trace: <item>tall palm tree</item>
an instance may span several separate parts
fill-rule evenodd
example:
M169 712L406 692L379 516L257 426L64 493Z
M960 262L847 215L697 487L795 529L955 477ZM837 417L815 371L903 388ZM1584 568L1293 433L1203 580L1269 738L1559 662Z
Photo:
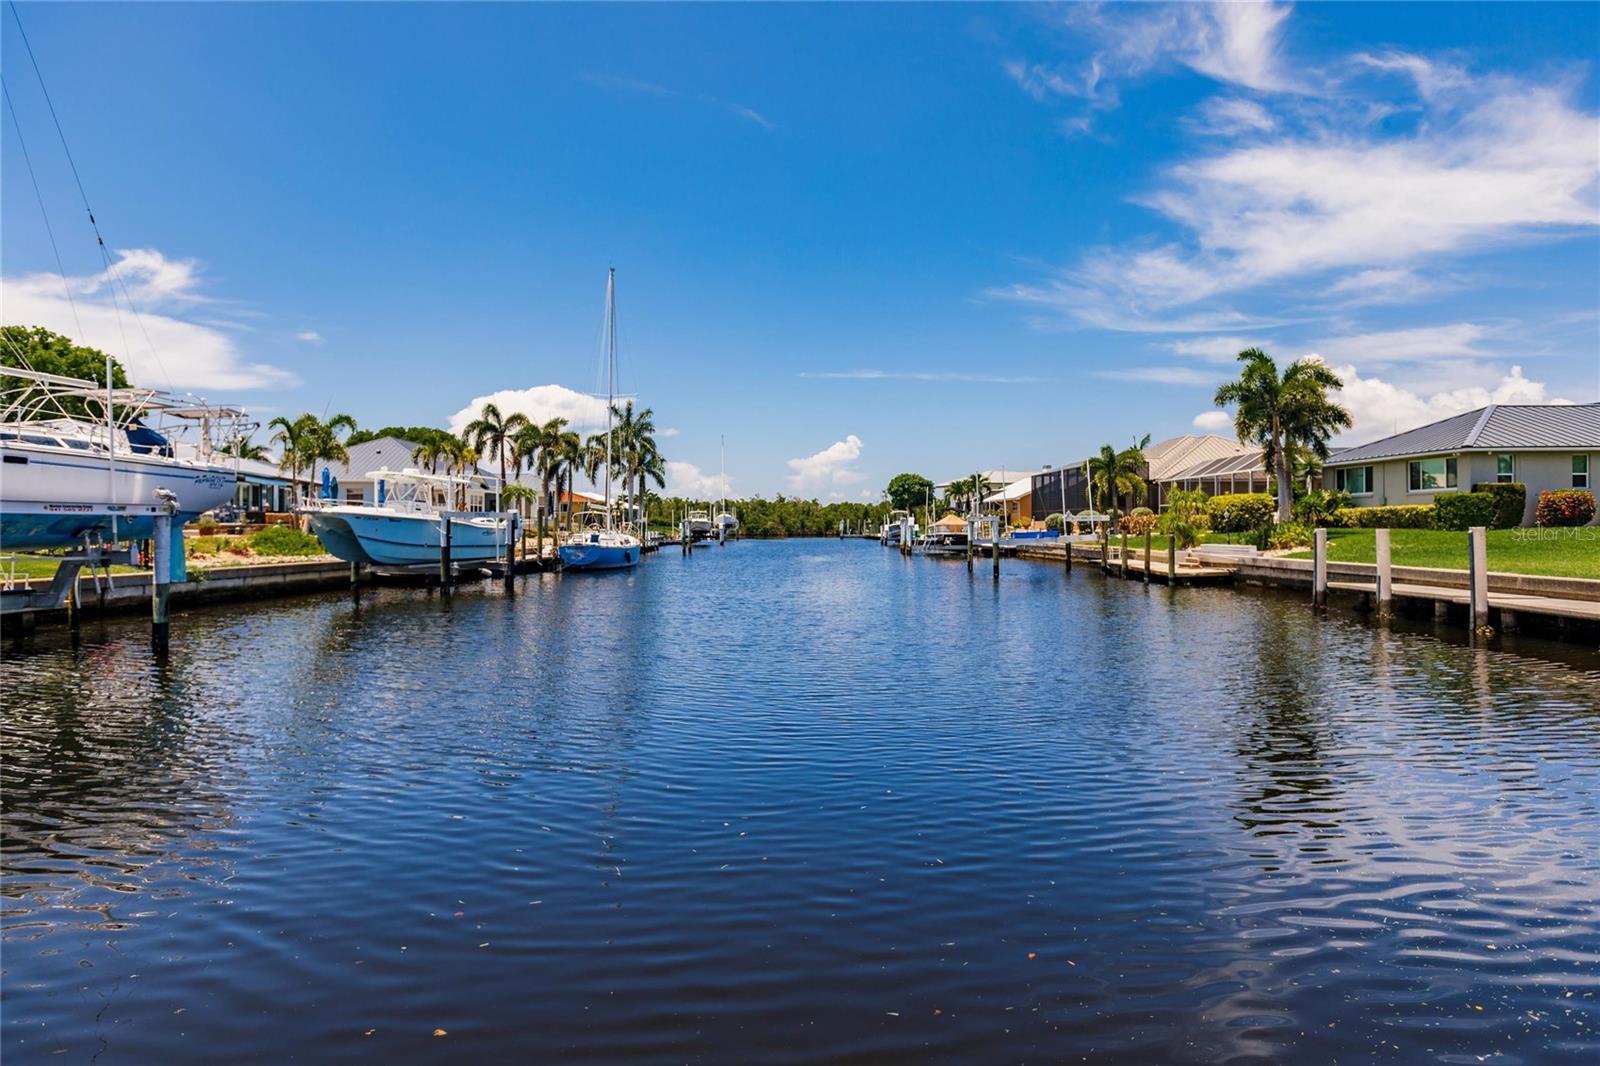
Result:
M519 471L524 465L536 471L541 479L538 499L536 532L539 552L542 558L545 528L549 512L550 487L555 461L555 452L559 444L561 434L568 421L563 418L554 418L542 423L526 422L517 432L513 442L516 465Z
M481 454L467 441L452 435L441 439L440 445L447 472L463 479L471 475L476 470ZM467 506L467 488L464 480L455 489L455 509L464 511Z
M657 447L652 408L636 410L631 400L622 407L613 406L613 449L626 489L641 506L645 496L647 479L655 480L659 487L664 487L664 465Z
M1266 464L1276 479L1278 522L1290 520L1293 492L1290 450L1296 444L1304 446L1320 459L1328 458L1327 441L1336 431L1352 426L1351 415L1327 396L1328 390L1342 388L1342 380L1318 359L1300 359L1280 372L1274 360L1261 349L1251 348L1240 352L1237 359L1243 366L1238 380L1219 387L1213 400L1218 407L1235 406L1235 427L1238 440L1260 444Z
M530 423L522 413L503 415L495 403L485 403L478 418L467 424L463 431L463 438L469 441L478 450L498 460L501 492L507 487L507 463L516 451L516 437L519 431Z
M306 420L312 416L304 415L297 419L291 420L285 416L277 416L269 421L268 427L277 429L270 440L281 446L280 468L290 473L291 491L298 499L298 473L305 460L304 449L310 442L311 430Z
M1151 435L1147 434L1134 442L1132 446L1118 451L1113 445L1103 445L1099 454L1086 462L1084 469L1092 488L1098 489L1103 511L1110 519L1119 520L1122 513L1122 502L1126 498L1136 502L1145 498L1148 488L1144 475L1148 463L1143 450L1149 443ZM1105 550L1109 551L1111 524L1110 520L1103 525Z
M420 466L426 465L430 473L436 473L440 461L447 458L447 452L442 438L430 438L417 446L413 451L411 456L412 460Z
M585 452L581 436L576 431L566 430L560 434L554 450L555 462L553 468L555 475L554 485L556 501L556 515L558 529L560 522L560 502L563 496L563 479L565 482L565 494L569 500L568 517L568 529L571 525L570 499L574 489L574 478L584 461Z

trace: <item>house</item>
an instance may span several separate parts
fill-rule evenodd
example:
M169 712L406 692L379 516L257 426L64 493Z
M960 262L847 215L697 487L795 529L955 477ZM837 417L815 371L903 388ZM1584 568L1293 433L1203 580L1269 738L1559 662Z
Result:
M989 487L998 491L985 496L983 501L986 505L992 500L998 505L1000 491L1013 485L1020 480L1030 480L1040 472L1034 471L996 469L977 472ZM965 510L969 505L968 499L961 493L960 485L970 480L971 475L965 475L934 485L936 494L947 497L953 506L960 510ZM955 494L951 495L952 485L957 487Z
M1028 527L1033 523L1032 496L1034 474L1030 474L1015 480L984 497L983 502L986 508L998 511L1003 508L1007 525L1013 527Z
M1259 461L1260 450L1222 436L1207 434L1188 434L1163 440L1144 447L1146 464L1141 472L1150 490L1142 505L1161 511L1172 486L1185 487L1176 481L1178 474L1215 462L1223 464L1248 463L1250 455ZM1088 510L1105 510L1105 501L1095 498L1091 509L1089 478L1086 473L1088 458L1055 470L1046 469L1033 477L1031 496L1034 512L1040 516L1068 511L1078 513Z
M237 486L234 503L239 510L256 516L255 521L262 521L267 512L283 513L293 510L297 495L303 496L312 492L311 482L302 472L294 482L276 462L230 457L224 460L236 467Z
M1527 502L1522 524L1531 525L1539 493L1557 489L1594 489L1594 465L1600 457L1600 403L1575 405L1537 404L1494 404L1337 452L1325 465L1324 485L1350 494L1354 506L1430 504L1439 493L1469 491L1477 484L1518 482L1527 486Z

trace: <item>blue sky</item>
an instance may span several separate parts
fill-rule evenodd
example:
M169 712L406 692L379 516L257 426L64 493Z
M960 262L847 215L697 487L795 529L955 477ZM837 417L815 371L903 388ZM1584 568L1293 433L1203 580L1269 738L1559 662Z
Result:
M91 201L140 314L126 345L66 163L9 10L4 13L4 71L75 300L69 307L9 113L2 147L4 318L84 335L124 357L141 381L242 402L260 414L348 411L364 424L460 422L475 400L496 394L537 414L590 417L605 268L618 268L622 384L655 410L678 490L712 492L723 434L732 491L871 498L901 469L934 476L1071 461L1109 441L1226 428L1208 402L1238 348L1259 343L1285 360L1316 354L1344 373L1358 441L1487 402L1600 399L1599 9L1596 5L860 6L20 5Z

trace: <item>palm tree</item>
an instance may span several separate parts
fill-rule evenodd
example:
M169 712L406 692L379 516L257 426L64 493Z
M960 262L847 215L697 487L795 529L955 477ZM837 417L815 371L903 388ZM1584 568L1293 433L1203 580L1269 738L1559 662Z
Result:
M467 441L452 435L440 440L441 456L446 462L446 472L464 479L475 471L481 454ZM465 510L467 505L466 495L467 489L464 481L455 488L456 510Z
M535 494L533 489L526 485L520 483L502 484L498 503L500 508L504 510L514 509L520 504L533 502ZM520 546L524 558L526 557L525 546L525 536L519 536L518 540L523 542Z
M442 438L431 438L418 445L413 451L411 456L412 460L420 466L426 465L431 473L437 473L437 466L440 461L447 458L447 451Z
M541 424L526 421L518 431L513 442L514 457L518 471L525 465L537 472L540 478L536 527L539 553L542 558L545 526L548 516L551 481L561 434L568 421L563 418L553 418Z
M554 448L554 466L557 525L559 529L560 501L563 495L563 478L565 482L565 493L569 500L568 528L570 529L570 498L574 488L574 477L584 462L585 453L582 438L576 431L562 431Z
M1292 363L1280 374L1274 360L1261 349L1251 348L1238 353L1238 361L1244 365L1238 380L1220 386L1213 399L1217 406L1236 406L1234 425L1238 439L1261 445L1265 462L1277 481L1277 522L1290 520L1293 491L1290 449L1296 444L1304 446L1320 459L1328 458L1327 441L1336 431L1352 426L1350 413L1329 399L1327 390L1342 388L1342 380L1319 360L1307 358Z
M1118 519L1122 513L1121 504L1125 497L1136 502L1145 499L1147 488L1144 473L1147 468L1147 461L1143 450L1150 442L1150 435L1146 434L1130 447L1119 451L1109 444L1103 445L1099 454L1086 462L1084 469L1092 488L1098 489L1104 512L1111 519ZM1104 559L1108 557L1111 525L1110 520L1104 524ZM1095 508L1091 499L1091 512Z
M253 442L251 433L238 438L223 445L220 450L223 454L249 460L265 461L269 458L266 449L261 445Z
M496 404L486 403L481 410L478 418L465 426L462 437L471 442L474 447L498 460L501 495L507 486L507 461L516 452L516 436L521 429L529 424L529 420L519 412L504 417Z
M291 490L298 499L298 473L305 459L303 449L310 441L311 430L306 420L312 416L304 415L292 421L285 416L277 416L269 421L268 427L277 429L271 440L281 446L280 468L290 474Z
M626 489L642 507L646 491L647 478L664 488L664 463L657 449L652 409L648 408L636 411L631 400L622 407L612 406L613 424L613 452Z

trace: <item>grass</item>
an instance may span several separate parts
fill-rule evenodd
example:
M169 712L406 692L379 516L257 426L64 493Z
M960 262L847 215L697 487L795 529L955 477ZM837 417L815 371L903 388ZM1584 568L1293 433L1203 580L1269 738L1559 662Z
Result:
M1574 529L1509 529L1488 531L1486 550L1488 566L1491 571L1547 576L1600 579L1600 528L1585 527ZM1463 532L1410 529L1391 530L1391 555L1393 565L1467 570L1467 535ZM1376 558L1374 529L1329 529L1328 534L1328 557L1333 562L1375 563ZM1289 558L1311 558L1310 550L1292 553Z

